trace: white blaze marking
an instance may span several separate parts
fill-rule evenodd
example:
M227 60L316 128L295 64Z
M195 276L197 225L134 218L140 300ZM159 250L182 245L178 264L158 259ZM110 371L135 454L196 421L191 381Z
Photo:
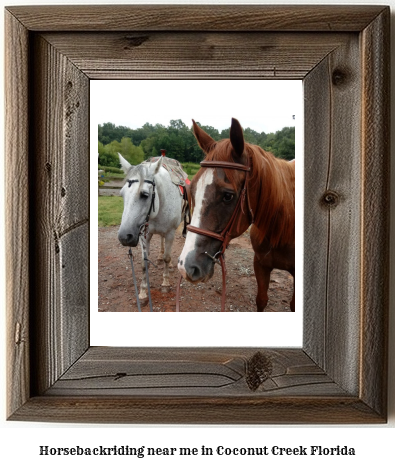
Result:
M191 221L191 225L198 227L200 227L204 198L205 191L207 186L213 183L214 175L214 169L208 167L203 174L198 180L195 195L195 204ZM181 264L179 263L178 267L181 273L184 278L186 277L185 265L185 261L188 254L195 249L195 246L198 234L191 232L187 232L187 235L183 250L178 260L183 263Z

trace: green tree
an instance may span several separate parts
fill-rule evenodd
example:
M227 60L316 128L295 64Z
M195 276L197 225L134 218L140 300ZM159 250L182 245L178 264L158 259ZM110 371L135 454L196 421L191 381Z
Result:
M120 168L121 166L119 162L119 158L117 153L113 149L110 144L109 144L105 146L100 142L99 141L98 150L98 161L99 165L117 168Z
M159 155L161 149L165 149L168 157L177 159L182 162L193 162L197 163L204 158L204 154L198 145L193 133L192 126L188 127L181 119L170 120L169 126L158 124L153 125L148 122L138 129L133 129L123 126L116 126L112 123L106 123L98 127L99 147L99 158L114 162L118 158L117 153L121 153L131 164L136 164L149 157ZM295 157L295 128L287 127L273 133L260 133L250 128L244 130L245 141L259 146L272 152L275 156L290 160ZM202 129L210 135L216 141L229 137L230 127L220 132L212 126L198 123Z
M273 153L276 157L283 158L287 160L291 160L295 158L295 127L286 127L276 132L268 134L265 139L261 142L261 147Z

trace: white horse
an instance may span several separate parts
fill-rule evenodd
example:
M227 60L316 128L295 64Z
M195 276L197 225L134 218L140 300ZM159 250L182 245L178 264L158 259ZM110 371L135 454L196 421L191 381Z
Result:
M150 243L153 234L159 234L161 238L161 253L156 261L165 262L162 287L162 292L168 292L170 287L169 278L169 268L173 267L171 263L171 252L176 230L181 223L183 212L183 198L178 187L172 181L169 173L162 165L162 157L154 163L143 162L135 167L124 159L122 155L118 154L122 168L126 175L126 181L120 192L124 202L124 208L120 227L118 233L118 238L122 245L132 247L137 246L142 226L146 223L148 214L148 231L146 239L146 252L149 257ZM143 274L140 289L139 297L141 305L146 305L148 301L144 257L142 263Z

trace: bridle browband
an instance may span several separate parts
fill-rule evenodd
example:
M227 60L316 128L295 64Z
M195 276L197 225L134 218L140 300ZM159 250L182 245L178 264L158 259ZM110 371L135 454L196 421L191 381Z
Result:
M221 311L225 311L226 285L226 271L224 253L231 239L231 235L233 227L236 222L240 209L243 213L243 207L246 195L249 214L251 218L250 224L254 222L254 215L250 205L248 187L248 174L251 170L250 161L249 155L247 165L239 164L234 162L222 161L203 161L200 163L200 167L229 169L234 170L245 171L246 175L243 187L240 193L237 203L228 223L224 229L219 233L208 230L198 227L190 225L187 226L187 230L194 233L216 239L222 242L219 250L216 254L212 255L207 252L204 253L211 258L216 263L220 264L222 269L222 275L223 285L221 303ZM176 306L176 311L179 312L179 301L180 287L182 276L181 276L177 287Z

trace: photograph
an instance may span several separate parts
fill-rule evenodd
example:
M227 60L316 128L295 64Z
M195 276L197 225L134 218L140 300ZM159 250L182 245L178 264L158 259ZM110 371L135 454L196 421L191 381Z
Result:
M98 130L98 169L92 164L92 172L98 172L98 311L159 311L168 312L233 311L238 312L259 311L278 312L295 311L294 277L295 270L295 126L299 123L299 137L303 120L301 80L289 81L160 80L150 81L135 80L131 81L94 81L91 86L91 117ZM304 159L299 147L299 161ZM299 194L300 206L303 195Z

